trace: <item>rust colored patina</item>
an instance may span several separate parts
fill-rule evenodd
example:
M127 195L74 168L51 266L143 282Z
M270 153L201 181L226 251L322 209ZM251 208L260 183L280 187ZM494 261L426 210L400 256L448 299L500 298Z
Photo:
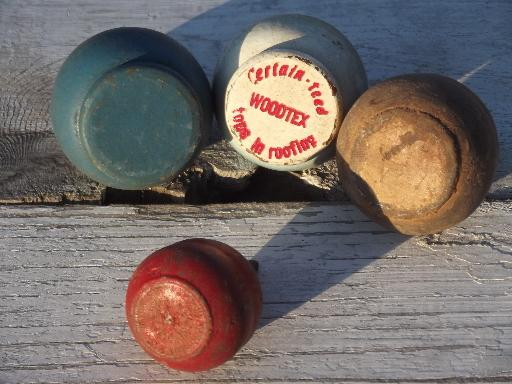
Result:
M160 358L181 361L196 356L204 349L211 335L212 327L212 321L208 306L203 297L194 287L176 278L162 277L149 282L136 294L132 305L133 325L133 332L135 337L144 348Z
M498 148L496 130L491 115L476 95L463 85L454 80L438 75L417 74L400 76L383 82L366 91L349 112L341 127L337 142L337 158L340 175L345 191L364 212L377 221L402 233L412 235L434 233L456 224L470 215L483 199L490 186L496 168Z
M144 350L156 360L172 368L187 371L199 371L213 368L230 359L250 338L255 330L260 316L262 303L261 290L254 266L235 250L225 244L215 241L203 239L191 239L176 243L153 253L140 264L132 276L126 295L126 313L129 326L135 338Z

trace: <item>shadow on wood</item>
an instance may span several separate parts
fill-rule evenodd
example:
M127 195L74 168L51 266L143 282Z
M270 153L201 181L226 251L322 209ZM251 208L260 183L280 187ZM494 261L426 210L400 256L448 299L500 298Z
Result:
M385 232L364 218L352 205L256 204L236 204L223 206L57 207L0 207L0 308L0 382L69 383L185 383L199 382L222 383L245 382L272 383L320 382L479 383L512 382L510 367L512 356L512 289L511 268L512 230L510 201L486 203L462 225L438 235L404 241L401 236ZM208 237L226 242L249 258L257 257L261 262L261 278L266 302L262 321L264 325L232 361L215 370L195 375L170 371L149 358L133 340L127 328L123 307L127 283L136 266L154 250L189 237Z
M333 205L329 212L319 209L317 205L312 204L303 209L264 245L254 258L259 264L259 271L263 292L264 307L260 327L264 327L275 320L287 316L287 314L306 303L314 301L316 297L336 285L341 284L351 286L351 276L396 248L409 238L394 232L390 231L376 224L349 205ZM328 295L333 307L338 306L345 297L339 297ZM320 312L314 316L323 316Z

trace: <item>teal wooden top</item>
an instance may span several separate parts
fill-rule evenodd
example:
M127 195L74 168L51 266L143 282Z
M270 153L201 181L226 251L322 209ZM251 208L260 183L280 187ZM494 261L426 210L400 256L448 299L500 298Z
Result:
M211 121L210 92L208 82L202 70L189 53L170 38L155 31L137 28L122 28L104 32L86 41L73 52L63 65L56 81L52 105L52 115L55 132L61 146L74 165L96 181L109 186L124 189L140 189L165 182L173 178L184 168L200 149Z

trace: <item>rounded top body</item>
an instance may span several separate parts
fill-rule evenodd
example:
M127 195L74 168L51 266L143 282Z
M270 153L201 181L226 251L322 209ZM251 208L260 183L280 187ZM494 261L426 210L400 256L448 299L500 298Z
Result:
M256 272L245 258L228 245L215 241L204 239L188 239L156 251L145 259L137 268L130 280L126 294L125 308L128 324L136 340L146 352L158 361L172 368L185 371L200 371L210 369L219 365L230 359L249 339L256 328L261 311L262 295Z
M371 88L358 99L342 124L337 142L337 158L341 181L347 194L362 210L377 221L400 232L411 235L435 233L456 224L470 215L482 201L491 184L496 167L498 147L496 130L491 115L478 97L463 85L452 79L435 74L411 74L388 79Z
M214 83L218 119L227 139L242 156L261 166L277 170L297 170L309 168L320 164L332 155L334 139L345 114L356 99L367 87L366 75L360 58L350 43L337 29L322 21L308 16L296 15L281 15L258 22L231 43L217 67Z
M55 134L62 148L72 163L93 179L108 186L125 189L139 189L166 182L178 174L196 154L204 141L211 118L211 106L208 81L194 58L180 45L165 35L155 31L139 28L119 28L101 33L87 40L73 51L61 68L55 84L51 110Z

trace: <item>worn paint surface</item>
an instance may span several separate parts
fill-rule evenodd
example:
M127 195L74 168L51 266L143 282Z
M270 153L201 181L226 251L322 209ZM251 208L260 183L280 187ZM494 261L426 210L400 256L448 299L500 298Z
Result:
M180 279L173 277L161 277L148 282L133 296L133 302L130 306L131 310L128 315L134 337L139 344L152 355L160 359L174 361L181 361L199 355L206 345L212 333L212 321L209 308L203 296L194 287Z
M61 67L55 83L51 109L55 134L64 152L74 165L94 180L108 186L123 189L140 189L167 182L177 176L199 151L206 140L211 122L211 98L209 84L200 66L186 49L167 36L158 32L140 28L118 28L101 33L87 40L74 50Z
M406 234L434 233L450 227L469 216L482 201L492 182L497 163L498 149L496 130L491 115L479 98L466 87L454 80L437 75L404 75L383 82L368 90L355 104L342 125L337 143L337 157L340 177L344 182L344 189L354 202L371 217L384 224Z
M246 152L246 157L254 159L276 166L294 166L299 165L316 156L331 144L339 128L342 113L339 109L342 104L339 99L331 76L319 68L321 64L295 56L288 52L271 52L267 54L261 54L250 60L237 70L227 87L225 113L229 129L230 142Z
M359 56L348 40L335 28L318 19L300 15L284 15L263 20L250 27L230 44L217 67L214 82L214 89L218 119L228 140L241 155L260 166L276 170L299 170L317 166L332 156L335 136L345 113L356 99L367 87L366 74Z
M352 159L350 166L353 171L370 186L385 214L411 218L426 214L443 206L451 196L457 184L459 173L459 155L457 146L447 128L438 120L423 112L406 109L397 108L385 110L368 123L354 144Z
M262 303L261 290L256 273L250 263L234 249L217 241L202 239L190 239L179 242L155 252L142 262L132 276L126 294L126 312L129 325L136 339L146 352L162 363L172 368L187 371L199 371L211 369L229 360L249 339L255 331L260 316Z

